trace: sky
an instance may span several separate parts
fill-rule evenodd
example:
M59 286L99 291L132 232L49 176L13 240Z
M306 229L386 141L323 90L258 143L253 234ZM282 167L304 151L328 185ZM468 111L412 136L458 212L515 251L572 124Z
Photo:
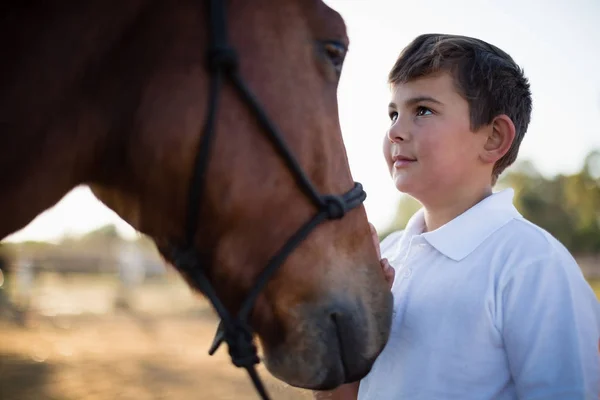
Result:
M384 230L395 213L400 195L392 185L381 151L382 141L389 123L387 108L390 98L386 81L387 75L400 51L419 34L435 32L467 35L485 40L507 51L524 70L530 81L533 98L532 122L522 144L519 159L530 159L545 176L574 172L581 168L584 156L593 148L600 148L600 10L600 0L468 0L412 2L397 0L326 0L327 4L338 11L345 20L350 38L350 48L343 70L338 92L340 119L351 170L355 180L362 183L368 195L365 205L368 217L378 230ZM25 228L4 240L11 241L34 240L54 241L65 235L78 235L108 223L115 223L124 237L135 237L135 230L96 200L87 187L79 187L70 192L54 207L41 214Z

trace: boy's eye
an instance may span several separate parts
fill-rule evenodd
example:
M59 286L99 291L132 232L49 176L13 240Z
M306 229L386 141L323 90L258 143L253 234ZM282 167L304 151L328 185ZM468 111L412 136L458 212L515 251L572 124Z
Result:
M398 117L398 113L394 111L389 113L389 116L392 122L395 122L396 121Z
M429 109L429 108L421 106L420 105L417 109L416 115L419 116L423 116L434 113Z

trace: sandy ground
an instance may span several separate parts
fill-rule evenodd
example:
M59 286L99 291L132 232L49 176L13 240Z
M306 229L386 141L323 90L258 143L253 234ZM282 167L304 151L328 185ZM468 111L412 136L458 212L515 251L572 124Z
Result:
M24 326L6 318L0 318L0 400L88 400L121 399L126 400L165 399L258 399L245 371L236 368L230 363L225 345L211 358L207 353L218 321L204 300L193 296L180 279L172 276L165 281L144 284L131 293L131 308L127 311L115 308L118 288L116 278L43 276L38 279L29 297L31 310ZM312 399L310 392L292 388L273 378L261 364L259 371L273 399ZM592 283L600 299L600 281Z
M258 398L245 371L234 367L229 361L226 346L222 347L215 356L208 356L207 351L212 339L217 321L205 302L192 296L178 281L145 286L135 291L130 312L113 308L116 293L114 283L100 280L92 282L73 280L45 279L37 284L32 299L32 311L24 327L5 319L0 321L0 400L137 399L254 399ZM259 371L274 399L312 399L311 393L290 387L275 379L260 365Z

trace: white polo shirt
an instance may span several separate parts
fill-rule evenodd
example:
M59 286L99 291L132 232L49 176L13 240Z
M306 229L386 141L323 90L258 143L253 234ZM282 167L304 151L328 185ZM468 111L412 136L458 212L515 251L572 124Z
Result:
M392 288L394 299L394 318L390 338L370 373L360 383L358 400L392 399L405 400L502 400L507 399L598 400L600 396L600 304L577 264L565 248L547 232L524 219L512 205L513 189L508 189L492 195L435 231L424 233L424 217L422 209L410 219L405 230L391 234L381 242L382 257L387 257L397 274Z

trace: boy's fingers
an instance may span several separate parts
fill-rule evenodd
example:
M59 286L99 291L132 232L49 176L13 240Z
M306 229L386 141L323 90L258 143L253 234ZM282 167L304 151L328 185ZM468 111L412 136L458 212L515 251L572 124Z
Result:
M376 230L373 224L371 223L369 223L372 239L376 249L378 258L381 258L380 249L379 238Z
M382 265L384 268L384 270L386 270L391 267L387 258L383 258L380 260Z
M381 260L381 263L385 279L391 285L393 283L395 275L395 271L393 267L389 264L388 260L384 258L384 259Z

